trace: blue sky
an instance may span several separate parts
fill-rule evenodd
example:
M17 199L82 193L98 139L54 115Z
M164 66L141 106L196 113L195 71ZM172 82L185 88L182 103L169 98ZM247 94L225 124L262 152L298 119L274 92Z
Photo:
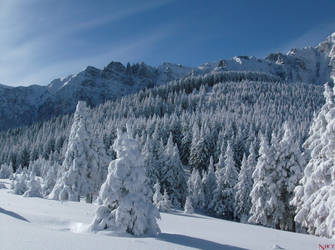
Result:
M0 0L0 83L14 86L36 84L46 85L53 79L81 71L88 65L102 68L111 61L132 62L144 62L151 65L156 65L166 62L180 63L184 65L195 66L222 58L228 58L238 55L253 55L261 58L272 52L286 52L293 47L314 46L335 30L335 0L282 0L278 1L260 0L160 0L143 1L85 0Z

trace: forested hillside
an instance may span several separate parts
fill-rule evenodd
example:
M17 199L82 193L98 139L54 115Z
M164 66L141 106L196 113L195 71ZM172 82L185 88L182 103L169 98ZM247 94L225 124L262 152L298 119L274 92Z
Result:
M218 161L222 142L226 145L229 140L235 149L235 158L239 164L242 159L243 153L248 153L250 143L257 138L259 133L265 133L270 140L271 132L278 132L285 121L291 122L296 130L296 136L300 143L305 139L313 114L323 104L322 87L318 86L298 83L294 84L283 83L267 74L253 73L226 72L202 77L189 77L183 80L179 80L166 85L143 91L99 106L91 110L93 117L92 122L97 135L103 137L107 150L112 144L117 127L124 127L127 122L133 124L135 133L144 145L147 135L152 136L156 130L157 140L162 140L166 144L170 131L178 147L184 164L189 164L189 158L192 145L198 144L196 137L200 136L204 146L208 147L208 153L202 156L206 158L204 164L208 164L210 155L214 156L214 162ZM1 133L0 150L1 162L13 164L14 169L20 165L28 166L29 162L41 157L62 162L72 120L71 114L55 118L44 123L38 123L26 128L14 129Z

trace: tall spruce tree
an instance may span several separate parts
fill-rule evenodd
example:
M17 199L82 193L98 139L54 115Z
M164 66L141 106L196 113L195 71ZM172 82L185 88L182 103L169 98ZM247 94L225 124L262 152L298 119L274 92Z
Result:
M246 157L244 154L243 158L240 172L238 177L238 181L235 187L236 192L235 196L234 217L238 219L242 222L246 222L248 219L251 206L250 194L252 186L252 181L251 174L252 174L249 170L250 166L248 166L248 162Z
M80 101L77 106L72 126L64 161L62 165L62 172L49 196L50 199L80 201L80 197L84 196L87 202L92 202L95 197L97 196L99 188L101 184L101 164L99 164L99 155L95 147L94 137L92 137L90 123L92 122L90 119L89 110L85 102Z
M247 222L269 226L274 226L272 218L272 212L269 207L268 202L271 198L271 195L269 190L269 186L273 185L270 181L269 176L270 172L275 168L273 162L274 156L269 144L267 137L261 134L261 140L259 152L259 156L256 167L252 175L253 181L253 186L250 194L252 206L250 212L251 216Z
M220 216L223 216L224 212L224 201L223 197L224 185L224 177L225 169L224 158L224 153L222 150L220 155L218 163L216 165L215 175L216 181L216 188L214 189L212 201L209 203L208 207L209 211L210 211ZM224 145L221 146L224 147Z
M203 190L202 181L199 171L197 169L193 169L193 170L190 177L189 178L187 183L188 187L188 191L192 201L193 207L199 209L203 209L204 205L204 199L205 199Z
M202 180L204 189L205 203L204 205L206 209L208 209L210 204L213 199L213 194L215 190L217 185L216 180L214 168L213 157L210 158L210 163L208 169L208 171L204 173L203 178Z
M182 207L185 201L186 196L187 192L186 188L187 186L186 178L182 163L181 163L178 149L177 145L173 145L173 137L171 132L165 148L163 158L164 156L164 163L162 167L162 176L161 183L163 190L167 191L173 205L177 207Z
M327 83L324 91L325 103L317 115L315 115L313 122L310 128L309 136L304 145L305 151L309 156L309 160L304 171L303 177L295 190L295 196L292 202L296 207L296 212L295 221L302 225L309 233L325 237L334 237L335 233L334 228L335 217L334 210L335 191L334 187L335 177L335 159L334 155L335 141L334 133L335 121L335 90Z
M225 156L224 181L223 197L224 203L224 208L223 213L225 217L229 218L233 218L234 216L235 194L236 193L235 186L237 184L238 178L238 172L236 168L236 164L234 160L234 153L231 145L229 141L227 148Z

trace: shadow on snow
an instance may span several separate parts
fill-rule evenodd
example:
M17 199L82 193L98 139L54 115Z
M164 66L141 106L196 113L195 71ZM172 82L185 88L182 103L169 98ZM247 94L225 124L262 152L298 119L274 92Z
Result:
M200 249L221 250L246 250L243 248L241 248L223 244L218 243L211 241L198 238L196 238L184 235L176 234L174 234L162 233L158 235L156 239L159 240L172 243L177 244L184 246L189 247Z
M186 213L180 212L177 210L173 211L170 211L165 214L172 214L178 216L190 217L195 218L203 219L208 220L208 218L206 218L192 214L188 214ZM166 213L164 212L159 212L162 213ZM205 213L204 216L206 216Z
M26 222L30 222L30 221L18 214L14 212L7 210L4 209L0 207L0 213L2 213L17 219L22 220Z

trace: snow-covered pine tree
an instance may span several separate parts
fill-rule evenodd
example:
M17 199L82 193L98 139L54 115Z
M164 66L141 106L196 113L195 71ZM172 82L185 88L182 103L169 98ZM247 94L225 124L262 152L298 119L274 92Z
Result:
M188 187L188 192L190 197L191 197L194 208L201 209L204 207L204 198L205 200L202 183L202 179L198 170L194 168L189 179L187 183Z
M49 166L47 170L44 171L42 184L41 185L42 189L42 193L44 197L46 197L50 194L54 187L56 183L58 170L62 168L61 167L57 162L55 162Z
M14 175L14 179L11 183L11 188L14 194L23 195L27 190L27 184L28 176L26 172L24 171L23 170L20 174L16 174Z
M162 211L164 209L163 206L163 197L160 190L161 190L161 187L158 181L157 181L155 185L154 186L153 203L159 211Z
M270 147L266 136L261 134L261 139L259 152L259 156L256 167L252 175L253 181L253 186L250 194L252 206L251 207L250 214L251 216L248 221L250 223L260 224L269 226L273 226L273 224L271 216L272 214L269 208L268 203L271 197L269 186L273 183L268 183L268 173L267 169L274 169L273 162L274 156Z
M295 195L292 204L296 206L296 212L295 221L299 223L306 228L309 233L326 237L334 237L335 233L334 225L335 221L335 214L334 210L335 202L335 190L334 186L335 178L335 158L334 154L335 142L334 132L335 122L335 92L329 83L325 84L324 96L326 101L319 113L315 116L312 124L310 128L309 136L304 144L305 152L309 154L310 158L305 168L303 177L295 190Z
M197 123L195 122L192 127L192 140L190 145L189 146L189 153L188 162L190 166L194 166L197 162L197 146L200 136L200 129Z
M198 132L196 128L194 130L191 147L190 153L189 164L192 168L196 168L200 171L207 170L206 168L208 167L210 156L208 141L208 139L206 133L206 127L204 123L200 131L200 135L198 138L197 134Z
M15 173L18 174L22 173L23 171L23 169L21 165L19 165L18 168L17 167Z
M187 196L185 203L184 209L184 213L191 214L195 211L194 210L192 204L192 200L190 196Z
M123 133L118 129L117 138L113 145L113 147L117 154L117 159L112 161L109 166L107 178L100 191L100 198L103 204L98 209L91 227L92 231L107 230L111 230L121 232L126 232L137 236L145 234L156 234L160 232L156 219L160 217L158 211L152 202L152 192L145 174L144 160L137 143L128 133Z
M234 154L231 145L229 141L228 144L225 156L225 160L224 165L225 163L224 174L224 188L223 192L224 208L223 213L225 217L229 218L233 218L234 216L235 194L236 192L235 187L237 183L238 179L238 173L234 159Z
M256 148L256 144L257 138L255 138L255 140L250 144L249 153L247 160L247 164L250 177L251 178L257 164L257 159L258 157ZM251 184L253 184L253 182L252 177L251 180Z
M164 163L161 170L162 176L161 183L163 190L167 191L173 205L177 207L182 207L185 200L187 191L186 189L187 185L186 178L182 163L181 163L178 149L177 145L173 145L173 137L171 132L164 151Z
M252 184L251 171L249 171L248 161L247 160L246 156L244 154L242 161L241 169L238 178L238 182L235 187L236 192L235 196L234 217L238 219L243 223L247 222L248 219L251 206L250 191L251 193Z
M284 230L295 231L295 225L293 220L294 216L294 210L290 203L293 196L293 191L298 182L301 177L303 162L298 144L295 141L295 137L288 123L284 123L284 134L281 140L274 134L272 136L272 144L270 149L267 153L268 157L266 157L265 151L264 141L261 146L261 154L259 162L262 164L264 159L267 159L267 165L259 165L258 162L254 175L254 184L252 194L252 214L251 220L256 223L255 219L257 214L266 213L266 225L259 221L259 223L264 225ZM255 199L256 189L256 182L262 183L263 187L262 193L257 195L261 195L264 197L258 199L266 198L264 208L259 208L262 212L254 213L254 209L260 202ZM262 171L258 171L259 167L263 167ZM255 176L258 172L259 176ZM264 175L260 176L262 172Z
M222 149L220 154L218 163L216 165L215 175L216 181L216 187L213 193L213 198L211 202L209 203L208 207L209 211L210 211L220 216L223 216L224 210L224 202L223 198L224 184L224 175L225 171L224 158L224 153ZM224 147L223 143L221 147Z
M249 154L246 162L246 166L244 170L243 164L244 165L243 159L241 169L239 175L239 179L238 183L242 183L246 184L241 186L245 188L245 192L239 191L239 187L236 187L236 192L235 200L238 204L235 205L235 216L240 219L241 222L247 222L250 215L251 205L251 199L250 194L253 186L253 182L252 175L254 171L257 164L257 156L256 149L255 145L256 141L255 139L251 144L249 150ZM245 194L246 195L248 196L244 199L242 198ZM246 204L239 203L243 200ZM239 198L236 196L240 196ZM236 184L239 185L241 184Z
M161 211L164 212L168 212L170 211L172 206L169 195L168 194L166 190L164 190L163 198L162 202Z
M292 130L291 125L287 122L285 122L283 127L284 133L282 139L280 140L276 155L276 163L277 181L276 188L270 191L273 193L275 193L282 204L283 208L282 210L276 210L279 208L278 204L274 204L274 211L279 214L278 217L278 225L280 229L284 230L295 231L295 227L294 218L295 214L294 207L290 203L290 202L294 196L294 189L298 184L300 179L302 178L303 168L305 164L302 154L299 148L299 145L296 140L296 137Z
M50 165L51 165L51 162L41 157L38 157L37 159L31 162L30 163L29 167L30 171L34 171L36 176L40 176L44 178L48 170Z
M181 160L184 165L188 165L189 158L190 154L190 149L192 142L192 132L187 123L185 121L183 122L186 123L184 126L183 132L183 136L181 141L181 145L180 156Z
M161 182L162 178L162 173L161 169L164 163L163 151L164 151L162 142L159 138L159 134L157 126L155 130L155 131L151 137L147 134L146 142L144 146L142 151L144 158L146 169L146 174L149 178L150 184L152 187L157 179Z
M79 201L81 196L85 197L87 202L92 202L98 192L101 182L101 171L98 156L91 133L89 110L85 102L79 101L77 105L72 126L64 161L62 165L62 175L61 175L49 196L50 199L64 200Z
M224 131L222 130L220 130L218 134L215 148L214 155L214 162L218 162L219 158L221 154L221 151L222 149L224 153L225 151L225 147L222 145L225 145L224 135Z
M108 155L108 154L105 146L103 142L103 138L99 132L99 129L97 128L98 129L94 129L93 136L91 136L92 141L91 142L92 155L95 159L97 165L96 170L97 168L97 173L95 176L96 179L94 183L94 190L99 190L101 186L104 182L106 178L108 171L108 166L113 157L114 156Z
M213 200L213 194L217 184L216 183L215 171L214 170L213 157L210 158L210 163L208 169L208 170L204 175L202 180L204 189L204 193L205 201L204 206L207 210L209 207L210 202Z
M7 179L13 174L13 170L12 167L6 164L2 164L0 167L0 179Z

